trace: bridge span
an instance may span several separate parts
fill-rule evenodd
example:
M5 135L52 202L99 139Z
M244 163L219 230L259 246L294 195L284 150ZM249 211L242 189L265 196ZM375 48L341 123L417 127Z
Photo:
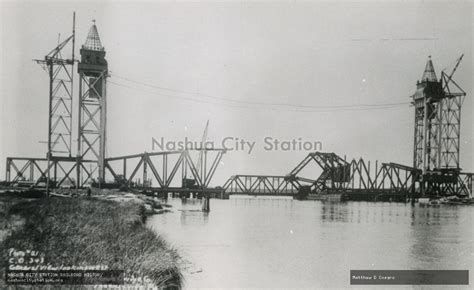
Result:
M223 186L226 194L231 195L242 194L258 196L270 195L275 196L291 196L299 199L314 198L327 194L341 194L342 198L374 200L386 199L391 200L407 200L412 197L417 198L421 196L420 188L416 184L421 171L415 168L395 163L366 162L361 158L348 161L335 153L321 152L311 152L287 174L279 176L268 175L235 175L230 177ZM438 186L435 193L451 195L471 196L473 184L473 173L458 173L454 176L451 172L447 171L438 175ZM300 175L304 169L312 164L316 164L321 173L314 177L304 177Z

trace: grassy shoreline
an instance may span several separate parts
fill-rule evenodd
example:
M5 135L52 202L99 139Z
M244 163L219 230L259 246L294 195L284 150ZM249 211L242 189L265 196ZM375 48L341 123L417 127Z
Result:
M28 201L3 202L4 207L3 214L6 218L13 217L22 221L0 244L2 261L7 261L8 249L13 248L20 250L30 249L44 253L46 262L52 265L106 265L110 269L125 270L125 277L148 277L154 286L160 288L181 288L183 279L180 268L180 258L177 252L168 245L166 241L150 229L145 226L146 212L144 204L133 202L120 202L96 199L76 198L42 198ZM2 263L0 272L4 274L6 263ZM1 279L0 286L5 282Z

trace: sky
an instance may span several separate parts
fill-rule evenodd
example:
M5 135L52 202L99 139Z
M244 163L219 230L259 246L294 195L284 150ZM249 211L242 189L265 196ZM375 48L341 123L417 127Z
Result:
M412 165L414 108L408 104L424 69L428 56L432 58L438 77L442 68L451 71L458 57L464 53L464 58L455 75L455 80L467 93L462 112L461 139L461 168L473 172L472 29L472 4L466 1L432 2L427 1L320 2L287 1L283 2L118 2L106 1L84 2L9 2L1 1L0 176L6 174L4 161L7 156L46 157L48 94L48 75L32 59L43 58L56 44L60 32L62 40L71 33L72 13L76 12L76 44L83 44L94 18L109 64L110 76L107 89L108 107L107 156L114 156L153 151L152 138L170 141L201 140L207 119L209 121L208 138L219 147L223 138L230 137L256 143L253 150L227 151L211 184L222 185L229 176L236 174L285 175L310 152L303 150L265 150L264 138L318 142L326 152L334 152L349 159L362 157L366 160ZM397 104L386 107L376 107L382 104Z

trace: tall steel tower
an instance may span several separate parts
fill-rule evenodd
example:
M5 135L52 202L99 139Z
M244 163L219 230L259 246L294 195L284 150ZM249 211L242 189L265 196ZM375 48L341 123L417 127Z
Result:
M56 47L46 55L43 60L34 60L39 64L43 66L44 70L48 72L49 78L49 99L48 120L47 161L46 174L42 173L42 178L46 178L46 188L48 193L52 180L55 185L58 181L56 175L58 168L57 162L53 166L51 162L60 159L64 160L73 158L71 153L72 151L72 114L74 73L75 29L75 13L73 13L73 21L72 34L63 41L58 43ZM71 52L70 58L63 57L68 45L70 46ZM51 178L51 171L54 170L54 179ZM63 167L59 164L60 170L65 171Z
M415 110L414 143L414 168L421 170L421 174L418 178L419 186L422 194L448 194L454 192L458 176L461 170L459 165L461 109L464 98L466 94L452 78L463 56L457 60L454 70L448 75L443 71L438 81L431 58L428 59L421 81L417 81L417 90L412 97Z
M101 43L95 21L90 29L85 43L80 50L81 59L78 66L79 80L79 95L78 134L77 179L82 186L93 178L93 176L98 176L99 185L104 182L104 176L105 172L104 167L106 136L106 82L108 75L108 65L105 56L106 53ZM95 168L86 168L81 160L94 160L97 161ZM81 173L86 173L82 177Z

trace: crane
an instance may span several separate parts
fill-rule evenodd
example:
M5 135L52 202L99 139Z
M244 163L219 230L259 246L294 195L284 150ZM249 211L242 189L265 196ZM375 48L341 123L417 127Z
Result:
M443 89L445 90L447 89L449 93L449 83L453 83L462 93L460 94L466 94L464 90L462 90L452 78L458 67L463 58L464 54L462 54L456 61L456 63L451 73L448 76L444 71L443 69L441 79L442 82L444 79L444 84Z
M202 167L205 166L205 160L203 160L206 156L206 150L205 152L208 132L209 120L207 120L205 128L203 134L201 142L201 146L198 159L197 162L197 170L203 184L205 184L205 180L204 180L206 168Z

